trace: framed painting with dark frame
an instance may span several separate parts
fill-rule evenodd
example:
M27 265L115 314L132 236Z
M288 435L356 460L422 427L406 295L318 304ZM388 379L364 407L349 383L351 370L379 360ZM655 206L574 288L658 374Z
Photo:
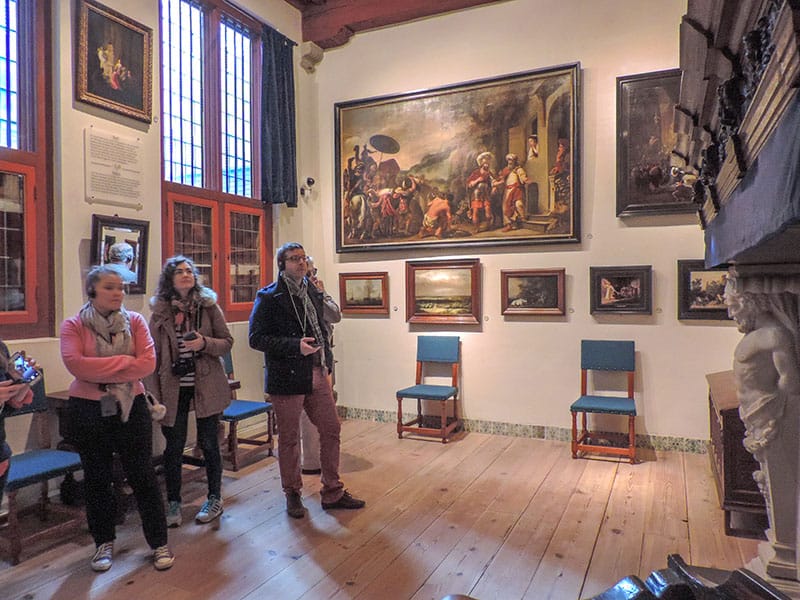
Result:
M148 240L149 222L114 216L92 215L92 222L91 261L93 265L112 264L117 264L124 282L128 285L128 292L132 294L144 294L146 285Z
M388 272L367 272L365 273L339 273L339 280L340 306L342 314L370 314L389 315L389 301Z
M410 323L454 324L476 324L480 323L481 307L480 278L480 259L459 259L455 260L406 261L406 320Z
M610 313L625 314L631 313L652 314L652 266L590 267L590 314Z
M152 122L152 29L141 24L93 0L76 0L77 27L76 68L75 94L77 100L148 123Z
M706 270L704 260L677 260L678 282L678 320L730 320L724 298L724 294L726 281L727 267L720 267Z
M553 269L501 270L501 307L503 315L565 315L565 268Z
M513 245L580 241L580 122L580 65L576 63L422 91L335 103L335 203L337 252L477 245Z
M677 158L670 153L675 146L674 109L679 99L681 75L680 68L663 71L617 77L617 195L616 216L683 213L696 212L692 199L693 191L691 185L683 180L683 171L677 168Z

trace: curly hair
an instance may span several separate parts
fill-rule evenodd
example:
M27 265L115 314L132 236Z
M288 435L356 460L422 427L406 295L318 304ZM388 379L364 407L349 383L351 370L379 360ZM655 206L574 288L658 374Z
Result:
M195 278L195 283L192 291L200 293L204 287L200 282L200 274L192 259L182 255L176 255L167 259L164 264L162 270L154 297L168 302L181 296L174 287L174 275L179 264L186 263L191 269Z

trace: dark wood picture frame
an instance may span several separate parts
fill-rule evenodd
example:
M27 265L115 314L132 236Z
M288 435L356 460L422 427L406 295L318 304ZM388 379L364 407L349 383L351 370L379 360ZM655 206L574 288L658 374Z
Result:
M503 315L565 315L565 268L550 269L501 270L501 310Z
M133 250L133 262L129 265L119 265L124 279L128 285L128 294L144 294L146 286L149 226L147 221L111 216L98 215L94 214L92 218L91 265L100 265L109 263L109 250L113 244L123 242L129 244Z
M675 147L674 108L679 100L681 73L680 68L661 71L617 77L617 191L616 214L621 217L641 215L687 213L697 211L692 199L693 191L691 185L683 180L683 172L675 166L670 150Z
M410 323L453 324L480 324L481 308L481 272L479 259L458 259L452 260L406 261L406 320Z
M339 284L340 306L342 314L362 314L389 315L389 299L388 272L362 272L360 273L339 273Z
M153 30L93 0L76 0L77 30L75 95L77 100L148 123L152 122L152 48Z
M590 267L590 314L596 314L652 314L652 266L647 264L642 266L612 266Z
M337 252L478 245L489 246L573 242L580 242L580 64L571 64L397 95L335 103L335 203ZM506 161L509 154L517 156L516 167ZM490 173L480 171L484 161Z
M726 280L727 267L705 268L705 262L701 259L694 260L677 260L678 291L678 320L731 320L724 301L724 292Z

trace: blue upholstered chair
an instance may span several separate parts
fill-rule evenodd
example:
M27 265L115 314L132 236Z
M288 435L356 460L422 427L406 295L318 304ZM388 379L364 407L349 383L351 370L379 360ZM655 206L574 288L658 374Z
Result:
M579 452L590 452L622 456L627 456L632 465L635 461L635 424L636 410L634 397L635 349L634 341L581 340L581 397L570 406L572 421L572 441L571 448L573 458L577 458ZM616 447L599 443L599 436L587 429L587 413L628 416L628 442L626 447ZM590 371L613 371L624 372L627 376L627 396L592 395L587 389ZM579 435L577 427L577 413L581 414L581 430Z
M458 410L458 375L460 360L459 348L461 339L457 336L419 336L417 343L416 384L396 392L398 407L397 430L399 439L406 432L423 435L440 436L443 444L447 442L450 435L462 426ZM425 384L426 366L430 363L446 364L451 366L451 385ZM440 428L425 426L422 408L422 400L439 402L440 408ZM402 405L404 398L417 400L417 417L404 423ZM453 417L449 418L447 414L447 401L452 399Z
M83 508L59 504L51 504L49 498L49 480L66 476L82 469L80 456L75 452L51 449L49 425L47 417L48 406L43 377L33 387L34 396L31 404L14 411L10 409L6 420L25 414L33 414L32 425L38 447L14 454L10 461L8 477L5 490L8 498L8 510L5 527L0 530L0 534L9 547L12 565L19 564L22 547L49 536L55 541L61 541L68 532L76 533L83 530L85 520ZM39 483L41 491L39 503L32 507L20 508L17 495L22 488ZM36 509L42 524L23 534L19 518L32 509ZM67 516L53 524L44 524L50 511Z
M274 445L273 437L274 423L273 405L265 400L237 400L235 391L238 387L238 382L235 378L231 353L227 353L223 358L224 369L231 384L232 401L221 417L221 421L228 423L227 443L223 453L224 457L230 459L234 471L238 471L241 462L252 454L261 450L263 446L267 446L267 455L272 457ZM266 440L260 436L245 438L238 435L238 422L266 413L267 419ZM246 450L240 449L240 443L251 447Z

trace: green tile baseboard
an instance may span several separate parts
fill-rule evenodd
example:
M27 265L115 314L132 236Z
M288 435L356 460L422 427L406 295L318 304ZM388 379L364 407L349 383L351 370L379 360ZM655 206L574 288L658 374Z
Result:
M502 435L516 437L526 437L569 442L571 438L571 428L556 427L480 420L462 419L465 431ZM686 438L670 436L642 435L636 435L636 447L667 451L680 451L706 455L708 440ZM362 420L386 423L396 423L397 415L396 411L378 410L348 407L341 405L337 405L339 416L344 419ZM599 432L612 438L617 437L622 434L615 433ZM404 420L411 420L416 414L404 413Z

